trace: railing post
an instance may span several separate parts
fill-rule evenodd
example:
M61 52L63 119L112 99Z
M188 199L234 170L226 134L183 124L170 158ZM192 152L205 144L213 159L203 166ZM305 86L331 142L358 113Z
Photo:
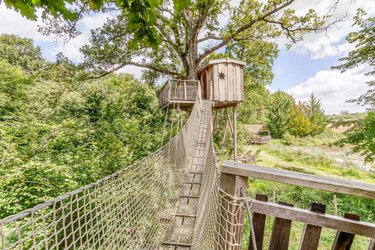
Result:
M186 81L183 81L184 87L184 99L186 102L187 98L187 94Z
M221 173L220 184L221 189L225 192L221 199L221 205L220 209L221 217L220 222L219 239L220 249L241 249L242 243L243 228L244 214L244 206L242 198L241 191L246 193L248 177L233 175L234 174Z
M168 101L172 100L171 99L171 83L169 79L168 81Z

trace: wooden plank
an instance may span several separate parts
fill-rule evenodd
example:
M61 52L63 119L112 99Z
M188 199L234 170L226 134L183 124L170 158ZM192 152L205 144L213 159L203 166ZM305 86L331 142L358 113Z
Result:
M229 64L225 64L226 66L226 71L225 75L226 81L227 90L226 94L227 98L226 99L227 101L231 101L232 99L232 94L233 88L232 81L233 77L232 72L232 65L228 63Z
M375 198L375 185L361 182L330 177L319 176L272 168L263 167L252 165L235 162L224 161L222 165L222 172L236 175L250 177L282 183L318 189L331 192L347 194L369 198Z
M229 100L229 101L233 102L235 99L234 100L234 95L236 91L236 76L235 65L231 64L228 64L230 75L230 80L228 88L229 88L228 91L230 91Z
M190 243L192 238L194 226L195 221L195 217L185 217L181 226L179 234L179 238L178 242Z
M174 217L173 221L171 225L171 230L169 234L167 234L167 237L168 241L175 242L177 242L179 234L180 229L182 225L182 222L183 218L179 217Z
M184 93L184 100L187 100L187 94L186 81L183 81Z
M375 223L371 223L352 220L340 217L327 214L321 214L298 208L293 208L272 203L253 200L251 207L252 212L255 212L271 216L302 222L320 227L333 229L346 232L364 236L366 237L373 238L375 234Z
M244 101L244 80L243 67L240 67L240 87L241 97L240 101Z
M238 85L237 81L238 75L237 77L236 71L237 65L233 65L232 63L232 83L233 99L231 100L236 101L237 99L237 83Z
M166 245L179 246L183 246L190 247L191 245L190 243L174 242L169 241L165 241L161 243L163 244L161 245Z
M240 92L241 86L241 67L237 65L236 65L235 69L236 79L236 90L235 88L236 94L236 99L234 100L239 101L242 99L241 90Z
M221 96L220 95L220 87L218 77L218 66L216 63L214 66L213 64L212 71L212 76L214 84L215 100L218 101L219 101Z
M218 82L220 91L219 96L219 101L221 102L226 100L227 93L226 88L226 81L227 75L225 77L225 79L222 79L218 78ZM219 64L217 65L218 69L217 74L222 73L226 74L226 69L222 64Z
M258 213L253 213L253 221L255 238L257 249L258 250L262 250L263 248L264 233L266 220L266 215ZM268 201L268 197L263 195L257 194L256 196L256 200L266 202ZM253 245L252 236L250 235L254 232L250 232L248 250L254 250Z
M289 245L289 240L292 222L292 220L276 217L274 221L271 237L270 241L269 250L287 250ZM279 202L280 205L285 206L293 207L293 205L291 204L286 203L282 202Z
M234 80L233 84L232 89L233 87L233 100L236 101L237 101L237 94L238 96L237 91L238 93L237 88L238 83L237 80L238 82L237 69L238 65L232 65L233 71L233 82Z
M307 224L305 224L302 237L301 243L299 249L302 250L313 250L318 249L320 237L322 229L323 228L318 226ZM324 214L326 211L326 205L314 203L311 206L310 210L317 213Z
M332 250L343 250L350 249L355 236L355 234L349 233L342 231L338 231L332 247ZM351 220L359 221L360 217L360 216L353 214L347 213L343 217Z

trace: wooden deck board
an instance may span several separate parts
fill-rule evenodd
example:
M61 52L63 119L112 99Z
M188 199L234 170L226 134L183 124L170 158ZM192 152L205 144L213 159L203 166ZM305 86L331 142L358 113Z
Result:
M170 232L167 236L162 244L162 249L190 249L190 245L192 240L198 204L198 200L200 196L200 192L202 179L202 175L205 159L204 160L207 138L208 128L204 123L200 123L200 127L198 131L198 139L195 143L193 151L192 160L190 161L190 165L185 175L185 179L181 191L176 212L173 216L173 221L170 227ZM202 119L207 119L207 117L202 117ZM206 114L203 111L203 116Z

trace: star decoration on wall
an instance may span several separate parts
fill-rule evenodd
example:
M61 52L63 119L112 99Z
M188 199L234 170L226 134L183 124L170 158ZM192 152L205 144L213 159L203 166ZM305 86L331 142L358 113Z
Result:
M220 80L224 80L225 78L225 73L223 72L219 72L218 76Z

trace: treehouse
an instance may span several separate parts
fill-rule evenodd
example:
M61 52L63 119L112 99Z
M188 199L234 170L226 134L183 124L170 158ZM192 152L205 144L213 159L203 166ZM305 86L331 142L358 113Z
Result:
M227 58L225 59L218 59L209 61L209 63L198 71L198 76L199 80L169 80L162 88L160 96L160 102L162 107L179 108L187 110L191 110L192 106L194 105L197 93L197 89L200 88L203 100L211 100L214 108L219 108L234 107L244 100L243 79L243 68L246 63Z

